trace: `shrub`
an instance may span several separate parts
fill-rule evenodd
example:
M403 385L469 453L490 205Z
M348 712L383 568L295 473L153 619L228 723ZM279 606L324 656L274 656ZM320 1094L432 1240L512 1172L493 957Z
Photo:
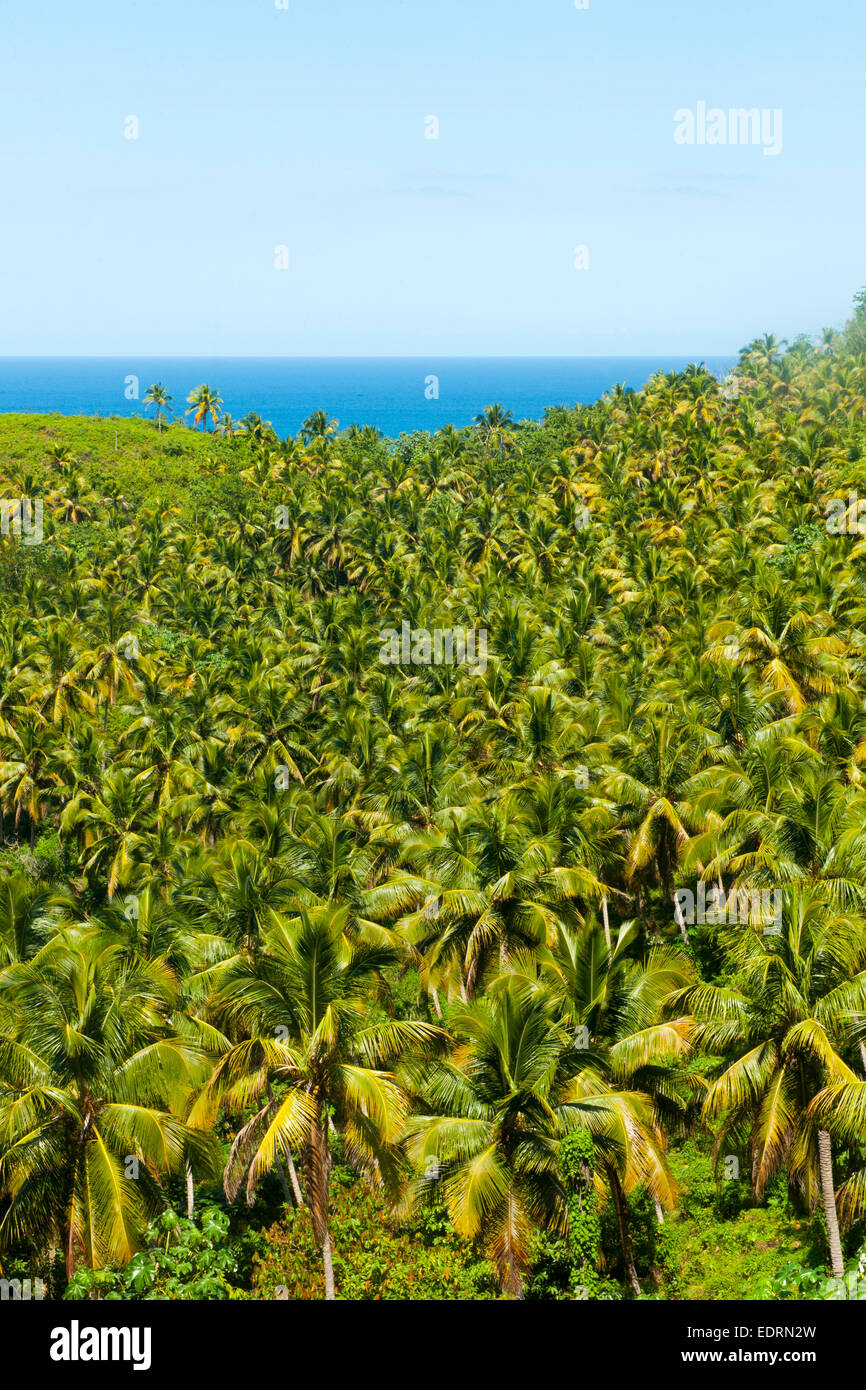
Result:
M456 1237L445 1214L438 1208L427 1209L409 1225L392 1224L381 1196L355 1182L352 1186L331 1183L331 1235L337 1298L347 1300L487 1300L497 1297L494 1271L490 1265L478 1259L470 1245ZM308 1209L302 1207L271 1228L264 1237L264 1247L254 1260L253 1297L270 1298L281 1296L294 1300L323 1298L323 1280L321 1260Z

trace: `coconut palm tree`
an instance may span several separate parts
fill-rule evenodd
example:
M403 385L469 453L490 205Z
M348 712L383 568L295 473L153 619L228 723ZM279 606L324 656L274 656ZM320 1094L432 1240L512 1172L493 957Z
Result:
M489 989L485 998L459 1010L450 1020L459 1047L453 1059L429 1064L409 1128L409 1151L422 1178L418 1187L440 1189L457 1232L481 1240L506 1292L521 1298L533 1231L539 1228L562 1232L566 1224L566 1210L558 1163L558 1144L563 1136L578 1127L589 1131L613 1198L633 1283L637 1285L626 1228L624 1192L644 1181L670 1207L674 1190L663 1159L663 1139L648 1096L611 1084L554 996L519 974L506 974ZM632 1039L632 1055L652 1056L652 1047Z
M220 972L219 986L210 1003L211 1014L233 1041L215 1067L210 1088L228 1111L240 1111L252 1101L258 1108L238 1132L225 1171L225 1191L232 1200L246 1171L250 1196L261 1174L275 1165L280 1155L300 1151L305 1194L322 1257L326 1299L335 1298L329 1215L329 1122L340 1130L352 1161L374 1173L393 1191L398 1187L401 1167L398 1147L409 1103L396 1075L386 1067L408 1052L427 1053L441 1047L446 1035L426 1023L393 1019L379 1022L369 1016L368 995L381 971L396 960L394 948L350 942L345 935L347 916L345 908L306 909L293 919L272 914L255 961L238 960Z
M300 433L305 442L316 440L323 442L335 434L339 426L339 422L330 418L327 412L322 410L316 410L304 421Z
M208 418L213 419L215 423L220 419L222 412L222 399L219 394L203 383L191 392L187 398L188 409L185 414L194 416L194 424L201 424L204 431L208 430Z
M695 984L673 997L692 1011L697 1021L696 1040L706 1050L727 1058L708 1085L705 1114L721 1121L715 1151L744 1147L750 1153L754 1186L758 1197L786 1164L790 1180L801 1189L808 1204L813 1207L820 1192L826 1216L833 1275L843 1274L828 1131L813 1121L826 1113L827 1088L859 1081L852 1067L855 1040L851 1032L852 1015L862 1015L866 1001L866 940L859 919L837 911L822 885L797 885L786 889L780 932L750 921L727 929L726 954L735 972L732 985Z
M161 434L163 417L172 414L173 399L162 384L156 383L148 387L142 399L145 407L152 405L156 408L156 419L159 433Z
M177 996L169 973L155 964L122 965L116 947L106 947L94 937L67 941L59 936L30 961L10 965L0 975L5 1017L4 1037L0 1047L0 1183L9 1199L0 1226L0 1242L7 1246L28 1237L44 1248L53 1240L63 1252L68 1277L80 1261L93 1269L112 1261L126 1261L141 1246L148 1217L167 1204L161 1182L178 1169L186 1145L206 1158L212 1150L206 1135L188 1130L176 1110L185 1085L206 1079L210 1064L201 1048L177 1034L168 1021Z

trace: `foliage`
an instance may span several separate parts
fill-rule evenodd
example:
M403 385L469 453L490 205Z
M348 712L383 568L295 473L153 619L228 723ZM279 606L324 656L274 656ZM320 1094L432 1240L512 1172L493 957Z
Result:
M801 1267L794 1263L785 1264L776 1274L762 1282L758 1297L781 1300L866 1301L866 1250L862 1249L857 1255L847 1263L843 1277L829 1277L825 1267Z
M694 1138L671 1151L671 1164L679 1183L680 1203L678 1211L656 1233L655 1257L660 1277L652 1296L691 1300L732 1300L766 1297L767 1282L784 1264L800 1268L808 1254L809 1222L801 1215L788 1211L770 1198L759 1204L755 1201L746 1178L719 1181L713 1171L712 1154Z
M484 1300L497 1297L493 1268L473 1254L471 1246L457 1238L442 1211L427 1211L409 1225L394 1225L380 1196L357 1183L332 1190L331 1216L335 1250L334 1270L339 1300ZM293 1299L320 1298L320 1280L316 1266L316 1243L309 1214L305 1207L267 1233L263 1250L256 1256L252 1296L260 1298L286 1297Z
M866 1220L866 584L858 499L866 494L866 372L862 294L845 334L750 342L724 384L698 365L526 422L491 404L469 426L386 438L317 410L285 441L255 413L238 423L223 413L216 385L195 390L186 427L158 382L141 403L152 419L0 416L2 494L42 503L43 535L0 538L0 1250L10 1265L96 1279L121 1296L152 1254L153 1222L221 1181L229 1208L230 1288L244 1288L257 1224L271 1227L258 1289L397 1298L410 1288L469 1297L503 1296L570 1297L591 1278L596 1297L726 1297L760 1289L788 1262L842 1271ZM576 1211L575 1160L593 1174ZM184 1280L212 1277L184 1254Z
M79 1269L69 1281L64 1297L72 1301L95 1297L106 1300L146 1301L161 1300L225 1300L240 1296L235 1278L239 1264L234 1250L226 1245L229 1217L216 1207L206 1207L192 1220L180 1217L172 1210L166 1211L149 1226L146 1247L131 1258L123 1268Z
M597 1291L598 1275L597 1267L601 1232L594 1181L595 1148L589 1132L585 1130L574 1130L563 1139L559 1147L558 1162L567 1194L568 1214L568 1242L572 1264L571 1280L573 1288L584 1297L593 1297Z

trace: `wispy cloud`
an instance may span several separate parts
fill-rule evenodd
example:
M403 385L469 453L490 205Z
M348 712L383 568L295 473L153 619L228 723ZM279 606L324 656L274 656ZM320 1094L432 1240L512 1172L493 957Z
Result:
M753 181L750 175L697 171L685 173L681 170L666 170L661 172L655 182L642 184L633 188L634 192L653 195L727 199L733 196L736 188L744 183Z
M449 198L474 198L483 191L484 186L496 181L496 175L430 168L403 170L385 191L397 195L416 195Z

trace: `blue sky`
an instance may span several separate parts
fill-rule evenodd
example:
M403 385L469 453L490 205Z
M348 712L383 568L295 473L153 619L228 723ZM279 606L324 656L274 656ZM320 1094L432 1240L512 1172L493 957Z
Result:
M271 0L39 0L4 12L0 158L0 354L394 355L728 353L764 330L786 336L842 322L866 276L863 55L866 30L864 0L732 0L709 6L694 0L591 0L583 11L570 0L291 0L284 11ZM708 107L782 109L784 146L777 157L753 146L675 144L674 112L704 101ZM288 246L289 269L275 269L275 247ZM573 266L577 245L588 247L588 270ZM139 139L124 139L124 121L138 117ZM439 118L439 139L424 138L429 115Z

